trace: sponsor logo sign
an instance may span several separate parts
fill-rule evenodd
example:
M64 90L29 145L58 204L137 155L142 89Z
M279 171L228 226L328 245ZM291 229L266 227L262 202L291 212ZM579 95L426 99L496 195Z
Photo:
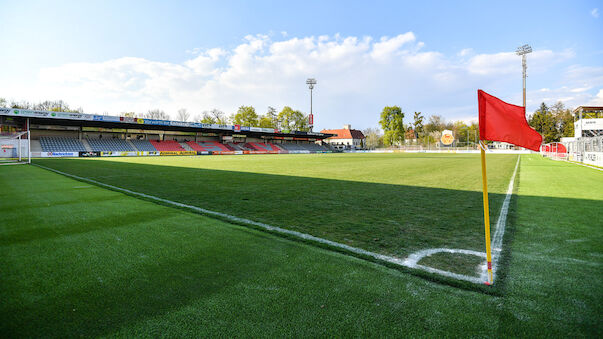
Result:
M593 165L598 166L603 166L603 152L585 152L584 155L583 161L584 163Z
M441 140L440 140L442 144L447 146L451 145L454 141L454 136L452 131L450 130L444 130L442 133Z
M195 151L161 151L160 154L161 156L178 155L195 155L198 153Z
M234 131L237 132L241 131L241 125L237 124L235 124L234 127Z
M41 155L43 157L77 157L79 156L79 152L42 152Z
M100 152L97 152L93 151L89 152L85 151L87 152L79 152L79 157L96 157L100 156Z

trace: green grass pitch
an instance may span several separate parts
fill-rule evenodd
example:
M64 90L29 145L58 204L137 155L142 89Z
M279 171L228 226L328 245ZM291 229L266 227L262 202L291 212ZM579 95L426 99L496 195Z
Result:
M447 155L337 154L329 155L320 154L307 156L289 155L202 157L176 157L52 160L38 161L42 165L109 184L179 202L241 217L301 232L379 253L403 258L418 250L445 247L484 251L484 247L480 160L476 155ZM497 216L513 170L517 160L517 155L489 156L491 204L492 215ZM475 257L465 255L460 262L441 261L439 268L461 272L476 271Z
M601 333L603 241L602 225L603 172L571 164L550 161L535 155L522 157L504 245L508 249L499 295L494 296L444 285L366 261L274 235L128 196L31 166L0 166L0 265L3 269L0 278L0 334L4 337L41 336L251 336L255 337L292 336L595 336ZM441 246L483 251L479 157L469 155L335 154L331 155L301 155L35 160L39 164L136 191L288 228L385 254L404 256L416 250ZM517 156L488 156L491 214L496 220ZM476 265L471 258L445 256L430 259L432 265L464 272Z

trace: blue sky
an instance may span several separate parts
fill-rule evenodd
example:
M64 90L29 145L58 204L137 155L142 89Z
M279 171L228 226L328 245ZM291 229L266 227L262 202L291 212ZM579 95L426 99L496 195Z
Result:
M476 118L476 89L481 88L510 102L521 104L521 61L511 53L521 44L529 43L535 51L528 58L528 111L532 111L543 101L550 103L561 100L571 107L588 104L603 104L603 3L599 1L460 2L440 1L411 2L397 1L305 1L296 3L281 1L160 1L0 1L0 73L3 79L0 89L0 97L17 100L63 99L90 112L144 111L157 107L173 115L178 108L186 108L194 115L215 107L231 114L239 105L252 105L262 114L269 104L279 109L286 105L309 112L308 91L304 83L306 77L318 78L314 99L317 128L333 128L349 122L356 128L376 127L380 109L386 105L400 105L405 112L422 111L427 115L440 114L451 120Z

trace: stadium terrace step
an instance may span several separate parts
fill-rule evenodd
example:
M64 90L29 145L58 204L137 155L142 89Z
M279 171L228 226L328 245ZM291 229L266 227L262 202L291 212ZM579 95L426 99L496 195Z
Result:
M81 139L82 143L84 146L86 150L86 151L91 152L92 150L91 146L90 145L87 141L86 139Z
M181 147L182 147L187 151L196 151L196 149L195 149L188 144L190 142L181 142L179 143Z

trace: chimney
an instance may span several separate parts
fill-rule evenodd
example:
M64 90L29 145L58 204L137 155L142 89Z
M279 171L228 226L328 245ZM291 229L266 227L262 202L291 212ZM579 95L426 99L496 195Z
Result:
M343 129L351 130L351 124L345 124L343 127Z

